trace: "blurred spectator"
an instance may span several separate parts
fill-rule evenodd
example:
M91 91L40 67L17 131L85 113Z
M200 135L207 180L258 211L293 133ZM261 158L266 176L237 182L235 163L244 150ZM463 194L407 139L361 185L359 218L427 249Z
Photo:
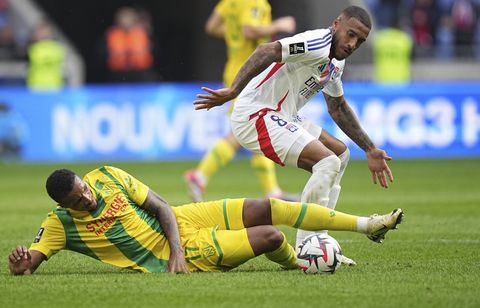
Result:
M417 57L429 57L433 56L434 46L436 43L436 32L438 27L441 14L440 8L437 2L433 0L414 0L411 9L411 27L414 44L414 55Z
M10 9L8 0L0 0L0 60L11 60L20 57L17 48L14 35Z
M378 29L382 29L391 26L394 21L398 19L400 14L402 5L404 1L400 0L367 0L368 5L372 11L375 18L375 24Z
M451 22L453 33L455 48L455 55L458 57L474 57L475 39L475 35L477 30L478 16L480 11L478 3L472 0L454 0L451 7Z
M375 81L382 83L404 83L410 81L410 73L412 49L412 40L409 34L405 32L401 29L399 17L391 26L377 32L374 37L373 46L374 57L373 58L375 70Z
M46 22L42 22L37 25L33 31L32 39L32 43L28 49L28 57L29 63L27 79L27 84L29 88L37 90L53 90L60 89L64 84L64 73L65 51L61 43L53 39L53 31L50 25Z
M123 7L118 9L115 15L115 23L106 31L102 48L101 58L105 61L108 81L113 82L152 82L158 80L159 78L155 71L154 43L152 36L152 30L149 13L144 10L138 11L129 7Z
M0 101L0 159L2 159L18 157L20 154L23 140L25 136L24 122L22 120L15 112L11 111L8 105Z

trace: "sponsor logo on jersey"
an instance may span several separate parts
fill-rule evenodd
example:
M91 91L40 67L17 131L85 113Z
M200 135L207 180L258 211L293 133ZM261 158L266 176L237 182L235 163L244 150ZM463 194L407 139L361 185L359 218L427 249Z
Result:
M305 52L305 44L302 42L298 43L294 43L289 45L289 51L291 55L294 54L306 53Z
M44 232L44 228L40 228L37 234L34 239L33 243L38 243L41 239L42 236Z
M97 236L100 236L110 228L116 220L118 215L124 212L129 203L128 202L123 195L119 193L115 197L105 212L99 218L92 221L86 224L86 228L89 232L93 233Z

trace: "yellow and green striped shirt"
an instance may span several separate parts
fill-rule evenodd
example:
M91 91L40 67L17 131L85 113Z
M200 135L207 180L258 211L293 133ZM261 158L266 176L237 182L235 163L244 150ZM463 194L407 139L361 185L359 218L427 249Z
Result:
M227 63L224 72L224 82L226 86L230 86L234 78L242 65L260 44L269 40L269 38L263 38L256 40L249 40L245 38L242 31L242 27L246 25L253 26L267 25L271 23L271 7L267 0L221 0L215 8L216 12L221 15L224 21L225 29L225 40L227 47Z
M97 208L91 212L68 209L59 206L49 214L42 224L41 228L30 249L39 251L49 258L54 254L63 249L72 250L110 264L123 268L128 268L143 272L163 272L166 268L170 252L167 239L157 219L142 207L149 190L147 186L122 170L108 166L93 170L84 176L84 180L91 190L97 201Z

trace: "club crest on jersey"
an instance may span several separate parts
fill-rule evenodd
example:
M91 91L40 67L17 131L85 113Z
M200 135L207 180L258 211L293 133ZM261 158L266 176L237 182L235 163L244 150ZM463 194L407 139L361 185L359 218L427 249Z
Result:
M38 243L41 239L42 236L44 232L44 228L40 228L37 234L34 239L33 243Z
M335 67L334 71L332 75L332 79L333 78L339 77L338 76L340 72L340 68L339 67Z
M294 43L289 45L289 51L291 55L294 54L306 53L305 52L305 45L302 41L301 43Z

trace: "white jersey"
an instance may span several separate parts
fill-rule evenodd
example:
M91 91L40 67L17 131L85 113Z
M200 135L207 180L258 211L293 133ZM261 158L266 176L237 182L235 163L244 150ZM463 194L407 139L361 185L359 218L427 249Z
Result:
M290 119L296 116L299 110L320 90L331 96L336 97L343 95L343 88L341 80L345 62L329 58L330 49L333 35L330 29L318 29L300 33L294 36L278 40L282 47L282 63L274 63L250 81L235 102L234 109L231 119L235 121L242 121L249 120L250 116L261 110L275 110Z

